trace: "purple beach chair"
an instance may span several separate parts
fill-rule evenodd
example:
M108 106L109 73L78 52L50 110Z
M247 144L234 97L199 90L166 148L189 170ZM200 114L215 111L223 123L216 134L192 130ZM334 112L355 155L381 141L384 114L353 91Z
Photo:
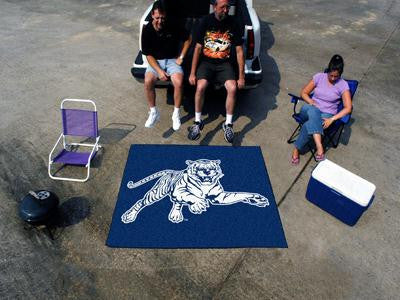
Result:
M98 128L97 109L95 104L92 100L76 99L64 99L61 103L61 110L63 130L52 150L49 155L48 173L51 178L57 180L63 180L80 182L84 182L88 180L90 173L90 164L100 147L99 142ZM54 176L51 171L52 164L58 164L84 166L87 170L87 174L85 178L71 178ZM88 104L93 106L94 110L77 109L67 108L63 107L68 103L73 103ZM95 144L72 142L73 139L78 137L82 139L83 137L95 139ZM63 149L58 154L53 157L53 153L62 140ZM77 151L82 147L89 148L88 152Z

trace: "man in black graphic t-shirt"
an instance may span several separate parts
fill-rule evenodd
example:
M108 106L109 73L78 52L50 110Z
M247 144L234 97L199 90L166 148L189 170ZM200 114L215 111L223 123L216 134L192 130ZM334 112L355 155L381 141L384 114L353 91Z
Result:
M155 84L158 79L164 81L171 80L174 87L174 111L172 115L173 130L179 130L181 123L179 113L179 109L181 104L183 91L183 71L181 65L191 43L191 36L183 27L173 23L172 20L166 20L166 12L161 2L157 1L153 4L151 15L153 20L143 28L142 37L142 52L146 57L149 65L146 70L144 83L146 96L150 109L149 116L144 127L153 127L155 123L159 120L160 115L156 107L156 103ZM180 46L183 41L183 46L180 50Z
M232 121L236 97L237 88L242 89L245 83L244 78L244 58L242 44L242 38L234 19L228 15L230 7L228 0L216 0L214 6L214 13L204 17L200 23L196 38L196 45L193 57L191 72L189 79L190 84L194 85L197 83L195 98L195 122L189 129L188 138L192 140L198 139L203 126L201 115L205 91L210 81L217 82L225 85L227 91L226 106L226 120L223 125L224 136L226 141L232 143L234 136ZM231 51L236 51L236 55L239 69L238 72L238 78L236 81L236 76L230 61Z

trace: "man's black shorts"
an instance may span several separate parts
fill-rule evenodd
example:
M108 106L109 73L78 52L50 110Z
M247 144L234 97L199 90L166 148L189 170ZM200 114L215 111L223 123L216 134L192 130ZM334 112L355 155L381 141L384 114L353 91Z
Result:
M232 66L230 62L215 63L204 61L202 61L199 66L196 75L198 79L205 79L209 82L223 84L228 80L236 80L235 73Z

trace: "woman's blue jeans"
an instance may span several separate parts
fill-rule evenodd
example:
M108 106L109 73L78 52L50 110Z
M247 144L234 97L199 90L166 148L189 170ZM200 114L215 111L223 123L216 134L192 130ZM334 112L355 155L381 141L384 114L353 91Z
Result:
M301 117L305 121L300 130L300 132L295 142L294 143L295 147L299 150L303 148L307 144L309 140L312 135L318 133L323 135L323 118L329 118L334 115L327 113L323 113L316 107L309 104L304 104L299 113Z

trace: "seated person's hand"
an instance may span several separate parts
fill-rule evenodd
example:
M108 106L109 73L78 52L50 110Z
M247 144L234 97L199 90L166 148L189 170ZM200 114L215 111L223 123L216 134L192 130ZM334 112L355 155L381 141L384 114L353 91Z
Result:
M239 78L237 81L238 89L243 89L245 85L245 82L244 78Z
M194 74L190 74L189 79L189 83L192 85L196 85L196 76Z
M162 81L167 81L169 79L169 75L163 70L162 69L159 73L159 79Z
M324 118L323 121L323 128L325 129L329 127L333 122L333 119L331 118Z
M176 64L179 65L181 65L183 61L183 59L179 57L176 59Z

